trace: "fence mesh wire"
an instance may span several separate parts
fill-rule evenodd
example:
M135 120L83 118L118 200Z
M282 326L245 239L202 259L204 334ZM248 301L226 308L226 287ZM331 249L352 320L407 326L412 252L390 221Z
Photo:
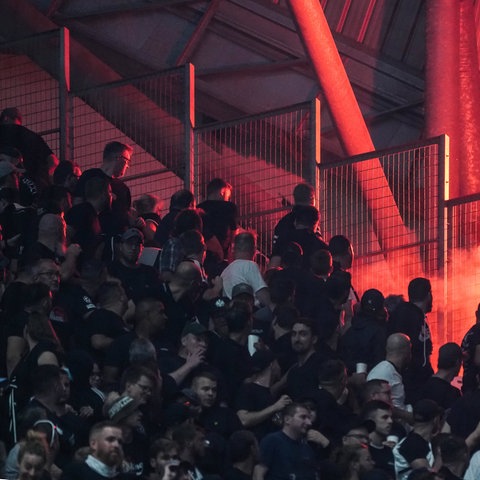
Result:
M72 92L73 100L72 118L74 146L73 157L84 169L100 165L105 144L112 141L117 141L130 144L134 149L134 156L125 180L131 189L133 198L145 193L155 194L162 199L167 199L177 190L183 187L186 165L186 149L185 144L186 130L184 118L189 107L188 90L185 85L185 68L180 68L175 70L126 81L121 81L78 92ZM168 206L167 201L164 205L164 213Z
M316 107L316 103L306 103L297 106L222 124L195 129L195 178L194 185L197 198L205 198L205 187L210 180L216 177L221 177L233 186L232 200L239 207L240 221L243 228L256 230L258 236L258 248L265 254L271 251L273 228L278 221L290 208L292 191L296 184L309 178L311 163L316 161L312 156L312 144L316 137L311 127L311 119Z
M59 105L59 85L56 80L60 67L60 31L53 31L11 42L0 44L0 109L11 107L17 107L23 115L23 125L43 137L55 154L59 156L60 132L61 127ZM44 65L45 69L39 68L39 64Z
M425 143L395 151L377 152L356 157L337 164L320 165L320 179L319 186L321 198L320 205L323 232L328 239L337 234L344 235L350 239L354 247L356 257L352 271L354 285L360 294L370 288L376 288L387 294L405 294L409 280L417 276L439 277L442 257L439 253L439 232L440 198L439 179L444 177L438 173L444 162L439 157L441 149L438 143ZM435 336L445 336L436 315L429 318ZM443 286L435 283L435 290L442 291Z
M343 234L350 238L356 250L356 259L352 273L359 294L374 286L386 293L406 293L407 282L415 276L427 276L433 280L435 310L429 318L437 345L446 340L459 341L474 318L480 284L479 223L480 197L447 202L446 215L443 206L444 170L444 151L440 141L434 140L408 147L361 156L333 165L321 165L318 172L322 229L327 240L336 234ZM187 181L190 153L188 116L192 114L192 101L185 71L181 68L160 74L101 86L72 94L72 157L84 169L100 165L104 144L114 140L130 143L136 151L126 179L134 198L143 193L153 193L166 200ZM311 163L317 161L318 143L315 107L312 102L236 121L195 129L193 187L198 200L204 198L204 187L213 177L222 177L234 186L234 200L239 207L242 225L259 232L260 250L270 252L273 226L290 208L292 191L295 184L305 180L316 183L311 173ZM58 156L61 126L61 98L58 81L61 64L59 52L61 38L57 30L0 46L0 104L2 108L16 105L24 114L24 125L42 135Z
M446 301L448 318L446 336L459 343L466 332L475 322L475 312L480 301L480 252L479 248L480 242L480 194L472 197L453 200L447 203L448 248L447 289Z

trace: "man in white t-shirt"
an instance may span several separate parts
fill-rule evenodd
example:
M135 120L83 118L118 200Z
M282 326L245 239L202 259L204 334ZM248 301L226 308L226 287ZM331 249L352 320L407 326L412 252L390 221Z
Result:
M251 286L255 295L256 300L261 304L265 306L271 306L271 301L269 291L258 266L253 260L256 250L256 240L255 236L252 232L244 231L235 236L233 249L234 259L225 269L221 274L225 296L232 299L232 293L233 287L239 284L244 283Z
M379 379L387 381L390 385L392 402L394 409L394 415L405 420L410 420L405 403L405 391L401 371L409 364L411 357L411 342L407 335L400 333L395 333L388 337L386 345L386 359L378 363L369 373L366 380ZM406 415L401 415L404 411Z

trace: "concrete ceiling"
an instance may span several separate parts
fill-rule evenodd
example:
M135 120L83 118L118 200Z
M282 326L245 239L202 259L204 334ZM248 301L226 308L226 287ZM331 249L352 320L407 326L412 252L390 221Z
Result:
M197 125L261 112L309 100L317 96L322 100L322 93L312 71L285 0L213 0L207 1L153 0L27 0L56 24L68 27L73 37L96 54L104 62L124 77L170 68L188 62L195 64ZM418 139L423 129L424 66L425 60L425 0L320 0L376 148L390 147ZM322 147L326 156L332 159L343 156L328 110L322 102Z

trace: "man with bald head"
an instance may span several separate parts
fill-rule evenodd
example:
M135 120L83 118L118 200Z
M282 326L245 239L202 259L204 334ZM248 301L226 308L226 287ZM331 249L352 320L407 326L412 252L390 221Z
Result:
M405 391L402 376L402 372L411 360L411 345L410 338L406 335L402 333L395 333L388 337L386 345L386 359L378 363L369 373L367 377L367 381L374 379L379 379L387 381L391 388L391 393L393 406L400 410L406 411L405 398Z

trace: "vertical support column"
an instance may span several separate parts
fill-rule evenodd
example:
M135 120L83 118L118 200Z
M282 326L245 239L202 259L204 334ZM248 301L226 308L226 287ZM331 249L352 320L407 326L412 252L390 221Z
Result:
M425 76L426 80L425 95L425 136L428 138L446 134L451 138L450 151L450 163L456 170L459 165L458 147L459 141L458 128L459 120L459 82L458 78L459 60L459 0L427 0L426 5L426 69ZM453 197L458 196L460 191L460 171L450 179L450 192Z
M185 130L185 161L184 184L185 188L193 192L194 192L194 184L196 176L194 170L195 162L194 139L195 115L195 74L194 67L191 63L185 64L185 116L184 120Z
M459 118L459 166L458 170L461 174L459 194L463 196L480 192L480 176L478 175L480 155L480 78L476 38L475 14L472 0L460 0L459 39L459 68L458 72L459 84L459 107L460 111ZM477 217L476 222L480 221Z
M60 160L72 160L70 140L71 138L71 109L69 91L70 93L70 36L68 28L62 27L59 32L60 47L59 50L59 69L58 73L59 85L59 106L60 132L60 145L59 150L60 156Z
M319 203L319 171L318 167L321 160L321 128L320 102L317 98L311 101L310 116L310 132L311 136L310 145L310 151L307 168L306 169L307 181L314 187L316 204L318 207Z

